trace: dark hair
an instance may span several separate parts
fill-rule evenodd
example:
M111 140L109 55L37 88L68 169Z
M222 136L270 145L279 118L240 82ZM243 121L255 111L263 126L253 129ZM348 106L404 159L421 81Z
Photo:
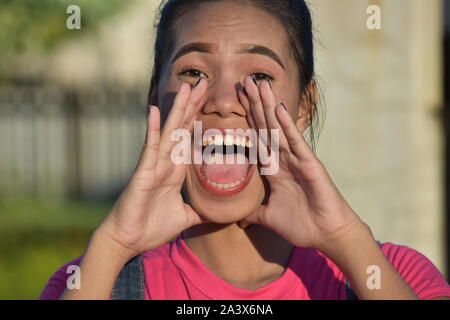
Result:
M302 92L303 98L309 105L311 125L309 128L309 138L312 149L315 151L316 142L315 129L320 130L319 126L318 101L320 95L313 91L310 85L315 76L314 59L314 51L312 25L311 15L308 7L304 0L162 0L158 10L155 22L156 34L156 39L154 49L154 57L153 74L151 79L149 95L149 102L153 89L157 86L160 76L165 57L167 57L172 48L175 36L175 25L178 19L187 12L194 9L203 3L210 3L222 1L232 1L245 4L249 4L266 11L277 17L284 26L288 34L290 41L291 50L298 66L300 78L299 83L300 92Z

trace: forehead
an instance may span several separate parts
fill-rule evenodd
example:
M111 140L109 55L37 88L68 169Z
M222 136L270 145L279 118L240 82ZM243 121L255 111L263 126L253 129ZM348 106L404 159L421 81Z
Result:
M250 5L242 4L229 1L223 1L212 3L203 3L190 10L177 21L175 35L175 49L192 42L205 42L215 44L219 52L223 52L229 50L233 50L243 43L249 43L264 46L274 51L286 61L289 59L289 41L288 36L284 27L275 16L263 10Z

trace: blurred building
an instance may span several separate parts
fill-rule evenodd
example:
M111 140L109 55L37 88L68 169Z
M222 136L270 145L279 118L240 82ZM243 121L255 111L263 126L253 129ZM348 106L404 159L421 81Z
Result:
M441 112L443 103L442 82L442 69L443 9L441 1L402 0L394 1L385 0L375 1L343 0L339 1L315 1L316 21L320 43L317 61L327 109L327 117L318 150L336 183L354 209L371 227L377 239L407 245L420 251L428 257L445 273L445 238L443 150L443 133ZM382 30L370 30L366 27L367 7L374 4L381 8Z
M81 11L82 29L70 31L81 35L74 40L65 42L50 54L30 53L20 56L14 64L15 77L21 80L0 87L0 144L2 152L0 158L0 186L3 195L26 194L36 194L46 197L79 197L97 199L113 198L127 182L137 162L145 136L147 94L152 67L153 25L157 1L134 0L121 12L104 21L95 32L83 27L83 5ZM61 20L61 27L65 29L65 20Z

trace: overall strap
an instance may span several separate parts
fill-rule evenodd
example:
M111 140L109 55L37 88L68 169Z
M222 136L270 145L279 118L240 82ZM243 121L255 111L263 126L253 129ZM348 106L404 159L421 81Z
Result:
M346 279L346 284L345 282L346 288L347 300L359 300L356 294L353 289L350 285L348 281Z
M127 262L117 278L112 292L112 300L144 300L144 274L142 262L142 256L138 255Z
M346 286L347 300L359 300L356 294L348 281L346 280L345 284ZM380 241L376 241L379 247L381 248L381 243Z

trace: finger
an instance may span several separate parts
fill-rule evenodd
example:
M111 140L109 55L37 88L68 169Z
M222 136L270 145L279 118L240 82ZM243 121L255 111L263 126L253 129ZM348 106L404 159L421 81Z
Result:
M185 116L188 105L187 102L191 94L191 90L189 84L182 82L175 97L173 104L163 128L162 140L166 140L165 138L171 135L171 132L176 129L179 128Z
M172 141L171 137L173 132L177 129L181 129L186 113L186 111L189 105L188 101L191 94L191 90L189 84L182 82L178 92L173 103L173 105L163 129L161 140L159 156L159 160L169 160L171 152L173 148L177 143L177 141Z
M250 104L249 100L245 87L242 87L238 92L238 96L246 112L248 124L249 124L249 128L252 129L251 132L251 138L252 143L255 143L255 147L256 146L258 139L256 131L257 127L250 108Z
M156 166L156 162L158 155L160 139L160 113L158 107L154 106L149 106L149 114L147 118L147 126L146 137L143 148L136 170L153 170Z
M267 206L266 205L262 205L251 214L238 222L238 226L244 229L253 224L262 224L262 218L267 210Z
M206 91L207 87L207 83L204 79L200 78L198 82L194 86L191 92L191 96L188 103L188 107L186 111L186 115L183 121L182 127L185 128L191 132L193 131L194 121L198 112L202 105L202 100Z
M277 105L276 99L270 84L267 80L260 83L260 93L263 106L263 109L265 116L269 129L274 130L279 130L279 146L284 150L289 150L289 145L287 141L286 137L283 131L275 114L275 110Z
M246 112L247 119L249 124L249 127L252 128L256 129L256 124L251 111L249 98L245 89L245 87L242 87L238 92L238 96L240 100L240 101L244 108Z
M261 99L258 86L256 82L253 77L249 76L244 80L244 84L250 104L250 112L251 112L256 125L257 129L266 129L267 127L266 119L265 118Z
M259 88L256 81L251 75L244 80L244 84L250 104L250 111L254 120L257 133L257 135L253 137L256 143L255 145L258 146L258 150L267 149L267 141L268 135L263 131L267 130L267 122L265 118L263 107L260 95Z
M314 153L306 141L303 135L299 130L292 119L290 115L287 111L284 105L281 104L276 107L276 114L279 122L287 139L289 146L293 153L298 159L307 161L315 158Z
M188 215L189 222L188 224L188 228L192 226L198 225L201 224L209 223L212 221L210 221L196 212L189 204L185 204L185 208Z

